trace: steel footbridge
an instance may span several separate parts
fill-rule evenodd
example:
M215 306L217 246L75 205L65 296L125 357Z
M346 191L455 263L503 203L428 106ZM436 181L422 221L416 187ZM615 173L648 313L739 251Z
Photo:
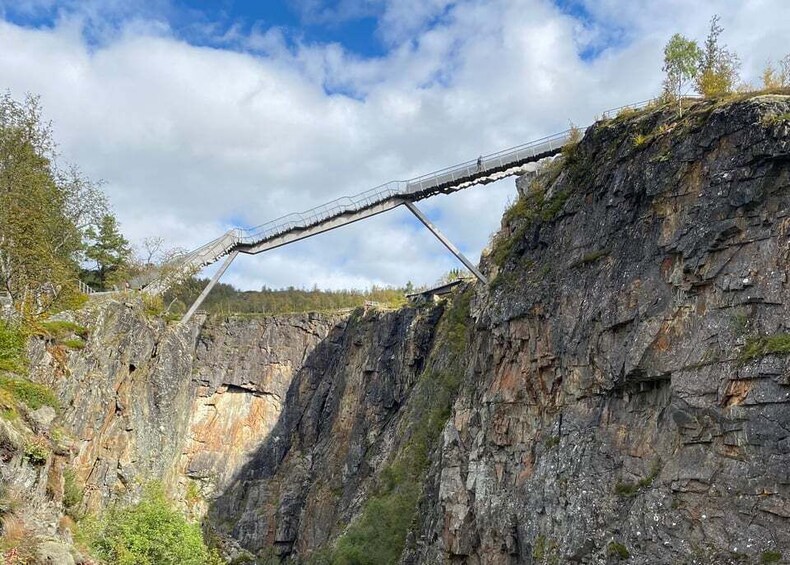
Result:
M480 280L486 282L484 275L430 222L414 203L439 194L450 194L469 187L492 182L507 177L524 173L540 161L558 154L574 135L574 128L565 131L521 145L404 181L392 181L353 196L343 197L303 212L290 214L249 229L233 228L217 238L169 263L155 272L132 281L132 286L152 294L161 294L173 285L195 274L203 268L224 258L224 262L182 320L188 321L219 279L239 253L257 254L389 211L400 206L405 206ZM607 111L603 117L626 108L640 108L653 100L643 102Z

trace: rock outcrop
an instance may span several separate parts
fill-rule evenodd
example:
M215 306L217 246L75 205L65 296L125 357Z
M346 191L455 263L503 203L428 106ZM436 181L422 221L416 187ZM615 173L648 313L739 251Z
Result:
M790 554L790 296L788 278L790 251L790 96L767 96L721 105L709 101L696 104L681 120L668 111L646 112L595 125L564 160L537 178L508 215L487 264L495 278L491 289L477 296L472 380L467 380L454 407L431 479L435 495L422 501L421 511L430 515L405 563L598 563L621 560L631 563L754 563Z

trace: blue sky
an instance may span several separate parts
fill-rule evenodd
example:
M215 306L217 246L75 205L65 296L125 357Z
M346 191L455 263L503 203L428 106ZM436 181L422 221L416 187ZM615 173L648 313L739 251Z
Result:
M662 47L675 31L703 40L712 14L719 13L725 30L722 39L741 56L743 81L756 82L765 63L790 51L790 5L784 0L749 2L699 0L691 11L686 0L291 0L197 2L192 0L0 0L0 87L19 99L27 92L40 94L46 117L52 121L63 160L79 165L90 178L101 179L126 234L138 245L146 236L160 235L173 247L194 248L218 236L232 224L255 225L396 179L406 179L566 129L569 122L585 126L601 111L660 94ZM235 262L225 279L243 288L295 286L336 288L431 282L459 264L404 211L399 210L291 246ZM504 207L516 195L512 179L425 201L421 206L459 247L476 260L498 227Z

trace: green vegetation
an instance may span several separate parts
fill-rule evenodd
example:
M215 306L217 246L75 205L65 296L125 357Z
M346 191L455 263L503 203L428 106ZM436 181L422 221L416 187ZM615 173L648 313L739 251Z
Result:
M0 376L0 394L4 391L8 393L15 401L24 403L29 409L34 410L46 405L58 409L59 403L54 393L46 386L35 383L23 378L19 377Z
M664 99L678 103L679 115L683 114L682 101L687 86L693 83L697 91L705 97L716 97L732 93L737 86L740 61L737 55L719 43L719 38L723 30L719 23L720 19L717 14L711 18L709 30L702 50L696 42L678 34L673 35L664 49ZM773 74L769 71L766 78L772 79Z
M75 335L83 339L87 338L89 334L89 330L82 326L73 322L62 320L48 320L40 323L43 334L57 340L61 340L73 335Z
M660 472L661 468L660 460L657 459L653 461L649 474L640 480L634 483L630 482L620 482L616 483L614 491L620 496L629 497L635 496L639 491L652 485L653 482Z
M666 45L664 51L664 65L662 70L666 73L664 81L664 91L667 98L678 101L679 114L682 114L682 97L685 91L684 87L693 81L697 76L699 62L702 56L702 52L695 41L690 40L679 34L674 34Z
M393 461L379 473L375 490L366 503L360 516L339 539L335 548L322 557L320 562L335 565L374 565L396 563L404 548L409 528L418 517L417 506L421 491L421 483L430 464L430 456L451 413L453 403L461 383L457 359L466 346L471 294L469 290L456 298L444 315L440 329L438 347L447 347L456 360L443 370L427 368L420 377L410 397L409 414L404 420L407 427L401 433L403 440Z
M740 354L740 362L746 362L761 357L772 354L776 354L783 355L790 354L790 334L782 333L769 336L764 336L748 339L744 348Z
M762 564L779 563L782 558L782 554L780 551L772 550L768 550L761 553L760 562Z
M131 256L129 243L119 230L116 218L110 214L104 214L99 221L98 226L89 228L85 234L90 241L85 250L86 258L95 262L97 268L93 271L94 279L87 281L102 289L106 289L118 284L125 275L124 270L129 263Z
M76 285L82 253L92 227L98 224L101 217L109 215L106 201L97 184L86 179L75 166L60 168L56 162L56 147L49 124L44 120L37 97L28 96L24 102L18 102L7 93L0 96L0 223L3 233L0 243L0 286L9 293L13 307L27 322L48 312L78 303L79 294Z
M558 436L551 436L545 440L544 444L546 448L546 449L550 449L560 444L560 437Z
M641 133L635 133L632 137L633 144L635 148L641 148L647 145L648 139L649 141L649 136Z
M712 97L730 93L735 89L738 78L738 73L740 66L740 61L736 54L719 45L719 37L723 30L719 23L720 18L717 14L711 18L709 31L704 48L701 52L696 79L696 84L698 92L706 97Z
M201 565L222 563L216 554L207 549L198 525L189 523L167 500L161 487L157 485L151 485L146 490L140 502L132 506L112 508L97 521L85 525L84 534L89 545L103 561L120 565Z
M82 502L84 494L84 488L79 482L73 469L65 468L63 474L64 483L62 503L68 514L76 518L80 517L73 514Z
M570 197L569 189L555 191L550 197L546 197L547 189L553 185L561 173L565 164L571 162L567 155L564 160L555 160L533 180L526 194L520 196L505 212L503 220L506 225L515 226L510 236L505 236L500 233L494 238L491 255L492 259L497 266L502 267L512 252L517 242L523 239L528 229L537 221L547 222L557 217ZM572 152L574 163L578 158L578 152L575 148Z
M228 284L219 283L213 289L201 307L212 314L222 315L237 314L277 314L298 312L329 311L363 306L367 302L374 302L392 306L400 306L406 303L404 290L374 287L368 291L346 290L331 291L317 289L307 290L290 287L286 289L276 290L264 287L259 291L241 291ZM164 304L170 304L175 301L181 305L190 304L194 301L208 282L208 279L196 279L192 278L165 293Z
M627 559L630 557L630 553L624 545L619 543L613 540L608 543L607 549L607 556L614 557L620 559Z
M21 328L7 322L0 320L0 372L9 372L18 373L23 371L26 363L25 351L26 341L26 337Z
M31 439L24 445L24 457L33 465L40 466L46 463L50 455L49 444L45 438L36 436L36 437Z

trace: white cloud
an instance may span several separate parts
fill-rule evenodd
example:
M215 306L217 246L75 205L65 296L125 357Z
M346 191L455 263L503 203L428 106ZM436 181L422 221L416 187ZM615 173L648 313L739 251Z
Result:
M214 238L233 222L253 225L391 180L407 178L564 129L570 121L584 125L604 109L653 96L660 90L661 49L673 31L704 38L710 14L721 13L726 43L743 57L745 74L754 80L767 58L784 55L790 30L790 7L782 0L741 3L707 0L689 11L686 2L615 1L587 2L592 21L581 22L541 0L367 2L362 8L380 11L380 33L391 49L385 57L363 58L347 53L340 45L288 44L281 30L256 28L245 36L239 27L224 29L221 44L244 46L250 52L195 46L177 38L156 11L112 20L107 11L63 12L53 29L30 29L0 21L0 85L20 97L27 91L40 93L66 159L78 163L91 177L103 179L123 227L133 240L160 233L173 245L192 247ZM431 282L457 263L401 210L254 258L241 257L228 274L227 281L249 288L293 285L330 287ZM512 179L421 204L456 243L476 257L498 224L505 201L515 192ZM628 41L608 47L592 62L583 61L578 53L615 35ZM86 44L85 26L104 31L100 42ZM353 17L353 3L339 5L345 12L324 17Z

